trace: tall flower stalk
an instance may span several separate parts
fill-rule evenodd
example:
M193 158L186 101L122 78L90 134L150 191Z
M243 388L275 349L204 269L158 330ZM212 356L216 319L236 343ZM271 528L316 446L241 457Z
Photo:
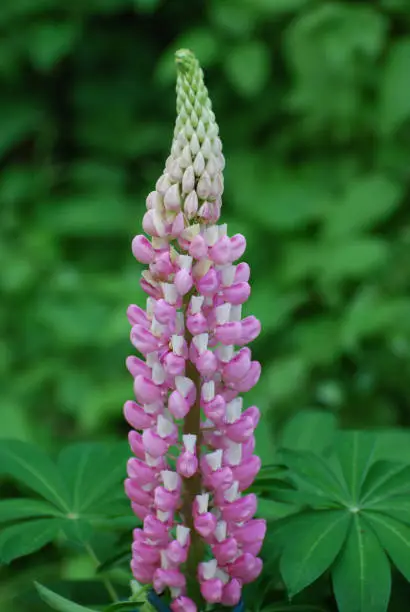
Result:
M257 578L263 566L258 556L266 529L265 521L254 518L257 502L255 494L245 494L260 469L260 458L254 454L255 443L254 432L260 416L258 408L253 405L244 410L240 394L251 389L259 379L261 368L246 345L260 334L260 322L253 316L242 317L242 306L250 294L250 268L246 262L234 264L245 252L246 240L240 233L229 238L226 224L218 224L222 205L224 159L219 132L199 63L190 50L176 52L177 78L177 116L171 150L162 175L147 198L147 209L142 224L146 235L137 235L132 241L132 251L137 260L148 267L142 273L141 286L148 295L146 309L131 304L127 312L131 327L131 342L143 357L128 356L127 367L134 379L135 401L126 401L124 408L125 418L133 429L128 436L134 457L129 460L125 488L134 512L143 522L143 526L134 530L131 568L136 581L152 585L157 594L169 590L172 612L193 612L203 610L206 602L235 606L240 600L243 585Z

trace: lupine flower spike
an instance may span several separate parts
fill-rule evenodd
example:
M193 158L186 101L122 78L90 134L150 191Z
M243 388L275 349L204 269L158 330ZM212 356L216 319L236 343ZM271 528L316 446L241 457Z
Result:
M260 458L254 454L255 441L254 434L260 415L256 405L244 409L241 395L258 383L261 367L246 346L260 334L260 322L253 316L242 317L242 306L250 294L250 268L246 262L237 263L245 251L245 237L239 234L229 237L226 224L218 224L222 205L224 159L219 132L199 63L189 50L176 52L177 78L177 116L171 151L162 174L146 201L147 209L142 224L145 234L137 235L132 242L132 250L136 259L148 267L142 272L141 285L148 296L145 310L133 304L127 312L131 328L131 342L143 358L132 356L127 359L127 367L134 379L135 401L126 401L124 408L125 418L133 429L128 436L134 456L129 462L125 488L134 512L143 521L143 526L134 530L131 567L135 580L152 585L157 593L169 592L172 612L200 612L208 602L234 606L240 601L242 586L258 578L263 564L258 556L266 530L265 521L254 518L257 502L255 494L245 494L260 469Z

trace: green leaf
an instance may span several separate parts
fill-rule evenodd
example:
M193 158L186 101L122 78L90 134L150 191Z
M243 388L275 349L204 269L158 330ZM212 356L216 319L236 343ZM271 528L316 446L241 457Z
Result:
M399 206L402 193L402 189L399 184L393 182L383 175L372 175L359 178L350 184L343 200L329 210L324 227L324 234L329 238L350 237L355 234L360 234L365 230L384 220Z
M293 538L296 532L300 534L306 532L306 516L308 523L311 512L298 512L276 520L268 521L267 526L267 531L263 545L262 554L265 560L266 569L278 573L277 561L279 560L287 546L289 541Z
M336 474L331 471L326 462L316 455L308 451L293 451L289 449L283 449L279 455L291 470L290 476L296 483L301 490L313 493L318 496L318 500L322 500L322 504L332 505L336 502L343 505L348 505L347 499L348 495L344 485L338 478Z
M360 278L377 270L384 264L388 256L388 245L384 240L374 237L362 237L357 239L353 238L348 241L335 241L331 243L324 243L316 250L319 272L324 282L334 281L350 278Z
M335 361L340 351L339 335L340 324L326 316L320 319L312 320L312 319L293 325L292 335L298 355L303 358L310 368L317 366L327 366ZM340 403L340 389L338 384L332 381L323 381L323 383L317 387L317 397L322 403L327 405ZM317 337L321 337L321 343L317 342Z
M295 385L303 387L307 374L307 364L299 355L291 355L279 359L265 374L269 381L269 385L267 390L272 401L284 401L294 393Z
M17 499L12 499L0 500L0 523L41 516L63 516L59 510L46 502L29 498L19 498Z
M290 319L293 310L303 302L304 298L303 292L296 292L298 291L284 293L274 287L274 285L267 285L263 277L259 280L253 282L251 297L249 303L249 311L261 321L265 333L271 332L279 329Z
M266 466L269 468L262 472L262 468L251 487L251 490L258 495L266 494L273 499L279 499L276 494L279 492L281 493L288 490L295 491L295 488L285 479L288 475L288 471L286 468L278 466Z
M314 168L308 166L303 170L291 170L278 162L274 164L260 156L248 153L233 155L227 168L227 188L232 190L231 198L234 205L247 219L253 219L263 228L284 232L306 227L306 224L323 218L323 214L327 210L328 190L326 183L320 181ZM316 245L315 250L312 254L315 264L320 263ZM285 252L284 265L288 256Z
M386 612L390 596L391 582L391 576L389 562L379 543L377 538L369 524L360 515L356 514L352 523L351 529L344 548L333 568L332 574L333 586L339 612Z
M396 463L385 461L376 461L371 467L362 488L361 503L371 504L384 498L391 497L394 495L403 494L410 489L410 466L405 464Z
M69 541L82 545L90 540L93 530L93 526L90 521L87 520L75 515L71 515L70 517L65 520L62 526L65 535ZM94 526L98 528L98 524Z
M128 506L128 516L110 517L104 517L92 519L92 525L99 529L113 531L117 530L121 531L125 529L126 530L130 531L141 524L141 522L131 511L129 503ZM109 507L106 512L109 513Z
M408 319L408 315L410 308L410 301L405 297L400 297L387 299L383 296L378 294L377 289L367 287L358 292L345 310L341 328L341 343L349 350L355 349L360 341L367 337L377 334L389 334L402 327Z
M30 554L38 550L53 540L61 529L64 521L59 519L54 518L52 519L40 519L14 525L3 529L0 535L0 557L3 562L8 563L16 558Z
M289 596L292 597L313 582L328 569L334 560L344 542L351 518L348 512L342 511L323 511L309 513L300 518L302 522L298 521L294 530L288 533L288 537L280 563L281 574L289 592Z
M15 403L11 397L9 401L7 396L3 396L2 411L2 425L0 433L0 439L11 439L9 438L18 439L24 441L32 439L32 428L29 420L29 416L23 407ZM24 265L19 269L22 274L22 278L18 281L22 284L20 286L24 285L24 278L28 279L30 274ZM19 275L18 264L17 264L12 273L13 277L11 282L15 282ZM4 289L5 284L4 279L2 284Z
M258 384L249 394L249 403L260 407L262 419L264 422L264 427L258 427L255 432L256 452L263 464L271 464L274 456L276 447L275 443L274 428L274 424L272 421L271 414L269 414L269 407L266 402L268 381L268 377L262 376Z
M403 523L410 525L410 500L408 495L401 496L389 497L371 504L365 505L366 515L368 511L376 511L387 515Z
M39 583L35 582L35 586L42 600L50 606L50 607L58 612L95 612L90 608L82 606L75 603L64 598L48 589Z
M337 444L337 458L340 464L344 479L347 485L349 491L351 503L355 505L359 503L360 492L363 483L370 468L373 458L375 446L375 436L367 432L353 431L355 432L340 432Z
M56 63L69 53L75 42L80 32L77 20L72 20L64 22L63 20L55 20L48 22L42 22L34 24L28 32L27 41L29 54L35 67L41 70L47 71L53 68Z
M377 440L375 452L375 458L391 461L410 463L410 431L406 430L392 429L386 429L377 432Z
M56 209L49 211L47 203L42 212L42 222L47 231L54 232L62 236L74 236L84 238L90 236L110 236L115 233L126 235L130 203L122 192L107 191L101 192L85 193L58 198ZM104 215L95 214L102 209L106 211Z
M361 504L366 503L367 506L372 505L377 502L399 495L403 495L410 492L410 465L393 463L391 462L379 461L373 465L364 484Z
M269 77L270 67L270 62L269 51L265 44L259 41L250 41L242 44L229 50L225 55L224 60L227 75L238 92L244 96L252 97L260 93L264 87Z
M410 527L384 514L372 512L366 512L366 520L370 522L376 533L384 549L388 554L394 564L410 583Z
M0 441L0 474L7 474L15 478L47 499L66 512L70 512L67 490L65 484L52 461L36 447L27 443L15 440Z
M252 7L247 6L244 2L237 3L227 2L216 2L210 4L211 10L211 17L213 25L216 25L212 29L226 33L230 36L235 37L239 40L246 40L252 32L256 23L257 15Z
M404 121L410 119L410 93L408 87L402 87L409 73L410 61L410 38L402 38L393 44L390 50L380 82L380 95L379 120L375 122L383 135L388 135L393 133L400 128Z
M126 180L126 174L125 169L114 163L104 162L100 160L86 157L77 160L73 160L71 164L69 177L71 185L80 191L89 189L94 193L99 190L118 191L123 190Z
M320 453L331 444L336 430L337 421L334 415L328 412L310 410L306 410L296 414L293 418L288 421L281 434L280 443L283 447L295 450L306 450Z
M270 480L279 478L282 476L286 475L287 471L284 467L277 464L262 464L261 468L256 478L256 481L262 484L266 481L270 482Z
M58 463L62 476L70 491L70 503L74 513L94 510L98 513L103 503L112 499L118 486L118 492L122 491L122 482L126 473L126 462L129 452L127 445L121 443L108 448L96 443L94 444L77 444L68 446L61 452Z
M290 515L297 512L298 508L290 504L279 502L275 500L267 499L263 498L259 498L258 501L257 515L259 518L263 518L267 520L277 520Z

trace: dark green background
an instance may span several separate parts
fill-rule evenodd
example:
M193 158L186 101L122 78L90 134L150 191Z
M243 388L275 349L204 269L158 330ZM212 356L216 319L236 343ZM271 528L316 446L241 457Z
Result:
M410 424L410 386L410 230L409 226L410 132L410 5L408 0L349 1L301 0L70 0L1 0L0 13L0 332L1 436L33 441L52 450L72 440L126 436L121 404L132 396L132 383L123 363L130 349L125 311L130 302L144 303L139 283L140 268L130 253L130 241L140 229L146 198L160 174L170 147L175 109L173 52L181 46L192 48L202 63L221 132L227 161L223 215L231 233L242 231L249 241L246 259L252 266L252 296L246 311L261 318L264 331L254 346L254 356L263 362L263 378L249 401L257 401L267 418L259 431L259 449L265 461L272 455L275 426L299 409L319 407L339 415L342 426L368 427ZM60 565L62 577L85 576L89 566L67 560ZM0 589L0 601L6 602L15 588L9 574ZM37 569L34 557L20 563L23 571ZM46 551L38 555L38 566L52 562ZM17 580L21 570L17 562L13 580Z

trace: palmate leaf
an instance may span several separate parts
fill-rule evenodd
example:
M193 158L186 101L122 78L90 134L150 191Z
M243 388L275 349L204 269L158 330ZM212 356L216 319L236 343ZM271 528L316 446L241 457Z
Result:
M259 472L255 481L262 483L266 481L275 480L287 474L287 469L280 465L276 464L263 464Z
M367 432L355 431L350 432L341 432L338 437L336 448L337 455L337 459L340 465L341 471L349 492L349 500L352 505L358 504L361 488L364 480L371 466L375 447L375 436Z
M266 551L265 560L265 567L267 568L275 564L276 561L282 554L286 544L288 535L297 527L298 521L300 521L299 525L303 525L303 513L299 513L293 516L289 516L273 521L268 521L267 530L262 549Z
M298 507L289 503L283 503L270 499L258 498L258 506L256 516L264 519L268 521L271 520L276 520L285 517L298 511Z
M280 570L290 596L295 595L313 582L328 569L333 562L342 547L351 519L351 514L342 510L328 510L330 511L312 512L296 516L294 521L289 520L286 541L280 563Z
M114 496L118 498L118 492L122 491L122 485L126 472L126 461L129 454L128 445L122 443L107 447L101 444L78 444L69 446L62 451L59 458L58 465L61 475L67 483L70 493L70 503L74 512L100 513L101 505L110 501Z
M369 523L359 514L355 513L346 543L332 570L333 586L339 612L386 612L389 601L391 586L391 575L389 562L376 536Z
M295 491L295 487L286 478L288 474L289 470L284 466L276 464L272 464L268 465L263 465L254 482L249 490L259 495L265 494L268 497L277 500L281 500L281 494L285 491Z
M92 536L93 532L93 526L88 519L84 519L80 516L73 515L73 518L66 518L62 526L64 533L66 537L71 543L79 545L83 545L87 543Z
M27 518L52 516L59 517L63 516L61 512L54 506L45 501L28 498L19 498L17 499L8 499L0 501L0 523L9 522Z
M64 524L64 520L56 518L48 518L46 519L40 519L14 525L3 529L0 535L0 560L4 563L8 563L16 558L30 554L38 550L55 539Z
M309 451L294 451L287 449L283 449L279 454L280 458L291 469L291 480L294 480L300 490L315 494L317 500L329 506L335 505L348 505L349 494L342 480L330 469L325 461L320 457Z
M407 494L404 496L396 496L392 498L387 498L373 503L365 508L367 516L369 510L386 514L402 523L406 524L410 526L410 500Z
M50 459L38 448L30 444L15 440L8 440L0 442L0 474L6 474L11 476L19 481L56 505L57 507L66 512L70 512L69 497L67 488L56 467Z
M363 485L361 499L361 504L366 504L366 506L371 506L376 503L398 495L404 495L410 493L410 465L395 463L384 461L377 461L371 468Z
M120 443L106 446L98 444L82 444L70 446L62 451L58 467L36 447L19 441L7 441L0 444L0 473L9 474L44 497L45 501L25 498L0 501L0 523L39 517L55 517L54 522L52 518L14 525L3 531L0 540L0 550L4 560L10 561L15 558L33 552L53 539L55 535L55 527L61 528L68 539L77 544L86 543L95 529L131 529L138 524L138 520L132 513L123 493L123 481L126 470L126 460L129 452L127 444ZM19 533L27 533L27 542L20 542Z
M340 612L386 612L389 600L391 584L390 565L386 554L410 582L410 504L408 500L410 489L410 465L381 460L375 451L375 434L351 431L339 433L334 454L324 460L310 452L281 451L280 457L289 469L288 478L296 484L301 499L315 510L307 512L300 512L269 525L267 536L268 545L275 546L282 576L291 596L306 587L323 573L327 568L331 568L335 595Z
M366 519L372 526L375 531L380 542L384 549L388 554L394 564L410 583L410 527L384 514L373 512L366 512Z
M90 608L79 605L53 592L42 585L36 582L35 586L42 600L50 606L54 610L58 612L96 612Z

